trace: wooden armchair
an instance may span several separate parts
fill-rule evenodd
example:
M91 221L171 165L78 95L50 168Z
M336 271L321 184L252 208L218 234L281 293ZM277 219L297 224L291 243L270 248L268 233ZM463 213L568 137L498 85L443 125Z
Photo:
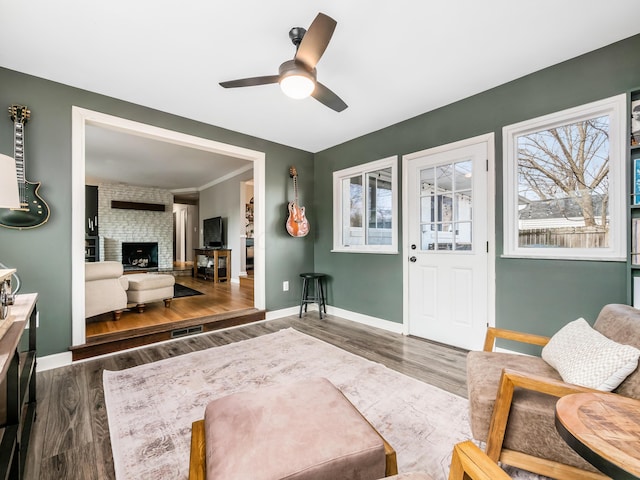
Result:
M453 450L451 468L450 466L449 480L510 480L510 477L475 445L470 441L465 441L455 445Z
M496 337L541 346L549 342L547 337L494 328L489 328L483 352L470 352L467 359L467 377L469 393L470 421L474 438L486 443L486 453L490 459L553 478L564 479L608 479L579 456L564 442L555 429L555 403L560 396L594 390L563 382L558 372L539 357L507 353L493 352ZM640 347L640 310L624 305L607 305L602 310L594 326L596 330L616 342ZM640 399L640 373L637 369L613 392Z

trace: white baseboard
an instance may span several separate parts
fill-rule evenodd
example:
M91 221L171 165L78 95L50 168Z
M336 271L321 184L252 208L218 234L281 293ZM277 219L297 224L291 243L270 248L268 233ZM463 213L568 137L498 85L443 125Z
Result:
M354 312L327 305L327 313L348 320L358 323L396 333L403 334L404 325L402 324ZM300 306L296 306L283 309L266 312L266 320L271 320L299 314ZM308 311L318 312L318 304L308 304Z
M61 352L63 353L54 354L46 356L41 357L37 357L36 365L36 371L39 372L53 369L65 366L71 365L72 361L72 352Z
M403 334L403 324L398 323L350 311L331 306L327 306L327 313L347 320L399 334ZM42 357L38 357L37 362L37 371L39 372L70 365L72 364L72 352L63 352ZM254 323L261 323L285 317L299 314L299 306L276 310L267 311L264 320ZM85 360L78 360L75 363L93 360L122 353L126 350L120 351L89 358ZM152 344L158 345L175 341L180 340L187 337L182 337ZM308 305L308 311L318 311L317 305ZM218 330L216 332L244 327L243 325L236 326ZM152 346L150 345L137 346L127 350L135 350ZM205 335L213 332L204 332L197 335Z
M402 323L398 323L387 320L337 308L329 305L327 308L327 313L337 316L341 318L359 323L376 328L378 328L395 333L403 334L404 326Z
M293 315L299 315L299 306L277 310L267 311L265 315L266 320L272 320L281 318ZM316 309L317 311L317 306Z

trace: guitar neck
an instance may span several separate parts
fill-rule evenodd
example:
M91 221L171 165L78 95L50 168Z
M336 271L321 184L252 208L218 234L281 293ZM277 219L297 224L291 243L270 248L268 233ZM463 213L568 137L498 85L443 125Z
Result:
M23 205L26 201L25 176L24 140L24 124L19 121L14 121L14 155L20 200Z
M16 165L17 175L19 183L24 183L25 179L25 175L24 146L24 127L23 123L16 121L14 125L14 133L15 137L14 150L14 157Z

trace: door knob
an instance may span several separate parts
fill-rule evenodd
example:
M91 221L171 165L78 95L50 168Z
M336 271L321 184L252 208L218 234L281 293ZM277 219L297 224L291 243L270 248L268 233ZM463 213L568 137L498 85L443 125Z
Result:
M415 263L417 260L418 259L414 256L412 256L409 258L410 262Z
M411 247L412 250L414 250L418 247L414 244L412 244Z

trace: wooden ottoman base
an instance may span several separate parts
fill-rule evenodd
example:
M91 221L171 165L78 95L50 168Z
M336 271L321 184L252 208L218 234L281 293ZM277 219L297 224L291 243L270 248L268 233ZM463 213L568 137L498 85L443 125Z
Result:
M205 430L205 420L200 420L192 423L192 431L190 461L189 480L204 480L206 477L207 464L206 459L207 455L206 450L206 442L207 434ZM350 406L357 414L362 419L361 423L366 425L365 429L370 428L374 435L380 438L384 447L385 463L384 465L385 469L384 476L397 475L397 463L396 452L392 447L368 421L349 401L346 397L340 393L339 397L343 399L345 404ZM251 445L245 445L246 448L251 448Z

